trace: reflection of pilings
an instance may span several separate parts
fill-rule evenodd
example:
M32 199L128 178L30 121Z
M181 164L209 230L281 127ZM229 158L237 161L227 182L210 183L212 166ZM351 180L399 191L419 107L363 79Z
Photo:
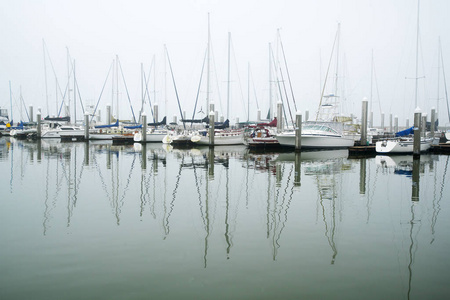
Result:
M208 157L209 166L208 170L210 178L211 179L215 178L214 177L214 148L210 147L212 148L209 148Z
M412 184L412 196L411 200L414 201L419 201L419 189L420 169L420 157L414 157L413 161L413 165Z
M281 186L282 174L281 168L281 164L279 163L277 163L276 166L276 186Z
M294 186L298 186L297 187L301 185L301 152L296 152L295 155L295 171L294 182Z
M142 170L146 170L147 164L147 157L146 152L147 154L147 148L146 150L147 145L145 142L143 145L142 143L141 154L141 168ZM144 121L144 117L143 115L143 119Z
M89 140L87 140L85 144L84 142L84 164L85 166L89 166L89 149L90 145L89 144Z
M42 146L41 141L39 138L37 141L37 161L40 162L42 161Z
M364 158L363 157L360 161L360 184L359 182L360 190L360 194L363 195L366 193L366 159Z

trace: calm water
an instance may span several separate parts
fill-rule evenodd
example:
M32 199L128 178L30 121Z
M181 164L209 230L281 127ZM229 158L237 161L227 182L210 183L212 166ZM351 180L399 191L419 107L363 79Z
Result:
M156 145L116 146L102 144L64 143L44 140L40 143L1 138L0 143L0 271L0 299L447 299L450 295L450 207L449 156L423 155L418 162L407 156L351 159L346 151L305 152L296 157L294 153L252 154L243 147L179 150Z

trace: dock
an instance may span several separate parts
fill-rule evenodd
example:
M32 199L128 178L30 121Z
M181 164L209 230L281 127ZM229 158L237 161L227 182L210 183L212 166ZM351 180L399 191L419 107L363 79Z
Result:
M365 146L356 146L350 147L348 148L349 152L349 156L371 156L376 154L376 152L375 145L369 145Z
M441 143L437 145L431 145L430 151L431 153L442 154L450 154L450 143Z

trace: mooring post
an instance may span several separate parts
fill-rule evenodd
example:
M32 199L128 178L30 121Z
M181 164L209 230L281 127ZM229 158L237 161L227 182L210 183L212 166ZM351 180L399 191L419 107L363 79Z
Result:
M373 128L373 112L372 110L369 114L369 128Z
M426 128L427 118L427 114L425 113L422 114L421 129L421 133L423 137L426 137Z
M398 124L398 117L399 116L395 115L394 120L394 132L398 132L399 131Z
M259 108L257 111L257 121L258 123L261 122L261 111ZM270 123L270 120L269 121Z
M431 135L434 139L435 134L435 130L436 130L435 126L436 120L436 111L434 107L432 107L431 110L431 127L430 129Z
M84 137L87 142L89 139L89 126L90 128L89 123L89 113L86 112L84 118Z
M277 131L278 133L282 132L283 128L283 120L282 113L283 105L281 101L278 101L277 104Z
M301 141L302 123L302 116L301 111L297 111L296 115L295 140L295 151L301 151Z
M305 118L304 119L306 123L309 119L309 112L307 109L305 112Z
M214 119L215 115L214 111L212 109L209 114L210 124L209 125L209 146L212 147L214 146L214 139L215 123Z
M361 127L361 134L360 145L362 146L366 146L367 144L367 127L368 107L368 102L367 98L364 98L362 102L362 108Z
M31 105L30 104L29 109L30 122L34 122L33 114L34 115L33 109L33 105Z
M177 116L175 115L174 114L172 123L177 124Z
M393 118L392 113L390 113L389 118L389 133L392 133L393 131Z
M414 124L413 131L414 135L413 150L413 155L416 156L420 156L420 151L421 131L421 123L422 113L419 107L417 107L414 114Z
M37 115L37 138L40 139L41 137L41 130L42 132L41 124L42 120L41 119L41 112L39 108Z
M142 130L141 139L141 143L146 143L147 139L147 117L145 113L145 112L141 114L142 118Z
M407 128L411 127L409 125L409 119L406 119L406 128Z
M158 121L159 116L158 113L158 105L156 102L154 105L154 122L157 123Z
M385 130L384 126L385 128L384 120L385 122L385 114L383 111L381 114L381 129L383 130L383 134Z
M106 123L107 125L111 125L111 105L108 104L106 107Z

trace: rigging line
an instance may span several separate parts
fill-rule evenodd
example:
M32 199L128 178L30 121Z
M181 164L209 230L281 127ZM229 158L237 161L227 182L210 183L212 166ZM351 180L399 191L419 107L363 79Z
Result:
M60 88L59 82L57 78L56 72L51 59L48 49L46 45L45 40L43 41L44 43L44 47L46 51L47 55L49 58L50 64L52 68L53 73L55 77L57 88L58 88L61 95L63 95L63 94L61 90L61 86ZM45 52L44 55L45 57Z
M243 104L244 110L244 114L247 115L248 113L246 110L245 102L244 98L243 91L240 78L238 69L237 64L236 55L234 50L234 46L231 40L231 47L233 55L236 70L236 74L238 78L238 82L239 88L241 95L241 99Z
M320 111L321 105L322 107L322 102L325 90L329 72L332 60L335 47L338 36L338 32L337 30L335 37L335 38L332 49L329 62L327 69L321 95L319 103L319 105L316 117L316 121L318 121Z
M281 37L279 29L278 32L280 43L281 48L283 56L285 67L287 74L289 84L294 106L294 107L297 112L297 108L295 99L293 89L289 72L286 58L284 50L284 47L281 38Z
M60 116L63 106L65 102L65 98L67 93L69 92L69 88L71 77L72 76L69 76L66 86L63 96L60 108L58 112L58 117ZM72 67L72 69L70 73L68 74L72 74L74 70L74 67Z
M25 110L29 123L31 121L26 105L22 95L22 92L20 92L20 99L24 107L24 111Z
M147 95L149 102L149 104L151 112L153 118L153 122L156 123L154 116L153 108L151 104L150 92L148 90L148 84L150 80L150 76L152 69L154 66L154 59L152 59L152 62L149 71L149 76L147 80L146 77L145 72L143 73L144 77L145 84L144 101L145 101L146 94ZM156 89L156 87L153 88ZM155 101L156 103L156 98Z
M192 120L193 120L194 119L197 105L200 91L201 85L204 69L207 54L207 50L206 49L203 62L201 72L200 79L197 92L196 99L192 116ZM193 123L191 120L191 129L193 125Z
M275 71L275 75L279 92L279 95L281 99L282 104L283 102L283 98L280 85L280 80L279 82L277 71L276 73ZM286 122L286 126L288 126L287 118L286 113L286 111L283 105L283 110L285 122ZM275 70L276 71L275 60L274 56L273 51L271 51L273 63L275 65L273 66Z
M218 95L220 110L223 111L224 111L222 105L221 95L219 85L219 81L217 75L218 74L215 60L215 56L213 51L212 44L210 46L210 50L212 53L213 70L215 75L216 81L217 97ZM209 110L209 106L207 109ZM211 94L211 91L210 92ZM208 96L209 98L209 95Z
M91 123L93 119L99 104L99 102L103 93L105 86L109 77L109 75L114 64L114 59L110 66L110 69L109 70L103 86L98 100L94 110L91 118Z
M75 85L77 89L78 94L80 103L82 110L83 114L85 114L85 111L81 96L80 91L76 77L74 77L75 79Z
M259 102L258 104L256 89L255 84L253 79L253 75L250 69L250 76L252 83L254 95L256 103L257 108L259 111Z
M156 123L156 120L155 120L153 108L151 104L150 94L148 90L148 82L150 78L150 75L147 82L147 80L145 73L145 71L143 75L144 77L144 81L146 81L145 88L144 99L145 101L145 95L149 96L148 97L150 109L153 119L153 123ZM151 72L151 71L152 70L148 71Z
M295 124L293 119L291 110L288 98L286 87L285 83L284 78L281 67L280 68L280 73L283 85L284 93L285 91L286 103L288 104L289 116L290 114L292 124Z
M444 86L445 94L446 98L447 110L449 120L450 122L450 111L448 97L447 88L445 72L444 65L442 50L441 51L441 61L443 74Z
M166 45L164 45L165 50L167 58L169 63L169 67L171 72L172 79L175 91L178 105L179 111L181 118L183 118L182 110L181 107L179 99L178 92L176 87L175 80L174 76L170 59L168 51ZM184 122L183 121L183 126L186 131L186 126Z
M382 113L380 97L379 92L379 88L377 79L375 65L373 68L375 82L375 86L376 90L378 103L379 107L379 111L380 115Z
M133 115L133 119L134 123L136 123L136 119L132 105L127 86L127 84L126 84L123 72L120 60L117 58L119 65L123 81L127 95L129 102L132 114Z

